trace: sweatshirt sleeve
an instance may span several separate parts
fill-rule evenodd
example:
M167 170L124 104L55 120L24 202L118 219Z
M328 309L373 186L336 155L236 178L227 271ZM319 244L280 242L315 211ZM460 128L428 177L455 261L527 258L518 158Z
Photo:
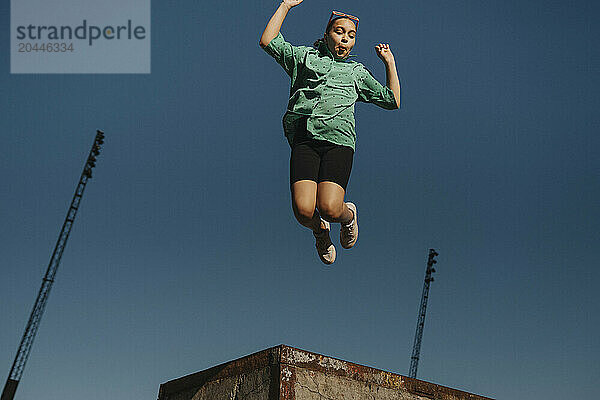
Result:
M362 65L357 70L356 83L358 95L358 101L374 104L385 109L392 110L399 108L396 103L395 97L393 91L389 88L379 83L373 76L367 68Z
M277 36L271 40L267 46L263 47L264 51L275 59L276 62L281 65L288 75L292 77L297 68L297 66L302 60L304 55L309 48L304 46L294 46L285 40L281 32L278 32Z

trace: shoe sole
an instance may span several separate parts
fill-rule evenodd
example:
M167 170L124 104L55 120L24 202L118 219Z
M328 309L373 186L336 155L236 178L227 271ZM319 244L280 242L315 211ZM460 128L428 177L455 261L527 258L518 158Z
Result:
M319 253L319 257L322 262L327 265L330 265L334 263L336 258L336 251L334 246L333 254L332 255L333 259L334 260L330 261L325 260Z

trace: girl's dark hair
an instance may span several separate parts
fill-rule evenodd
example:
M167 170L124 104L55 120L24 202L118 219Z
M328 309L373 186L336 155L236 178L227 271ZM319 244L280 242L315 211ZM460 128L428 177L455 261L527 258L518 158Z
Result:
M319 47L320 43L324 43L324 39L322 38L320 38L316 40L313 44L314 47Z
M316 47L318 47L320 43L324 43L324 39L321 37L315 41L313 45ZM328 24L326 28L325 33L328 33L330 30L332 25L335 20L336 19L332 19Z

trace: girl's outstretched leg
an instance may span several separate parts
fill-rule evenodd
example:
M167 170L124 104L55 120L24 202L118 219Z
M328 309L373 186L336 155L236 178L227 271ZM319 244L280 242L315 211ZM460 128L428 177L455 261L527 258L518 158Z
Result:
M358 219L356 206L352 203L344 203L345 189L335 182L325 181L318 184L317 193L317 207L321 214L322 218L330 222L338 222L341 224L340 237L341 246L347 249L353 247L358 238Z
M296 218L300 224L312 230L316 241L315 245L320 259L324 264L331 264L335 261L336 255L335 248L329 236L330 226L328 222L321 219L319 212L316 209L317 183L309 180L302 180L293 183L291 186L292 200L292 207Z
M339 223L346 224L353 220L353 213L344 202L345 191L342 186L334 182L325 181L319 183L317 189L317 207L319 210L323 219L333 223Z
M322 230L320 215L315 208L316 204L316 198L317 186L316 182L308 180L294 182L291 187L292 201L292 206L295 217L300 224L318 233Z

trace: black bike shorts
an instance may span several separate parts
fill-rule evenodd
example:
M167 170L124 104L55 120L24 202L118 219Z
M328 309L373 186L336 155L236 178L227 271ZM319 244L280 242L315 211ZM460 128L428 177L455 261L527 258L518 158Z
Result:
M351 147L335 144L327 141L308 138L305 132L297 132L294 136L290 160L290 185L301 180L310 180L319 183L325 181L335 182L346 190L352 167L354 151Z

